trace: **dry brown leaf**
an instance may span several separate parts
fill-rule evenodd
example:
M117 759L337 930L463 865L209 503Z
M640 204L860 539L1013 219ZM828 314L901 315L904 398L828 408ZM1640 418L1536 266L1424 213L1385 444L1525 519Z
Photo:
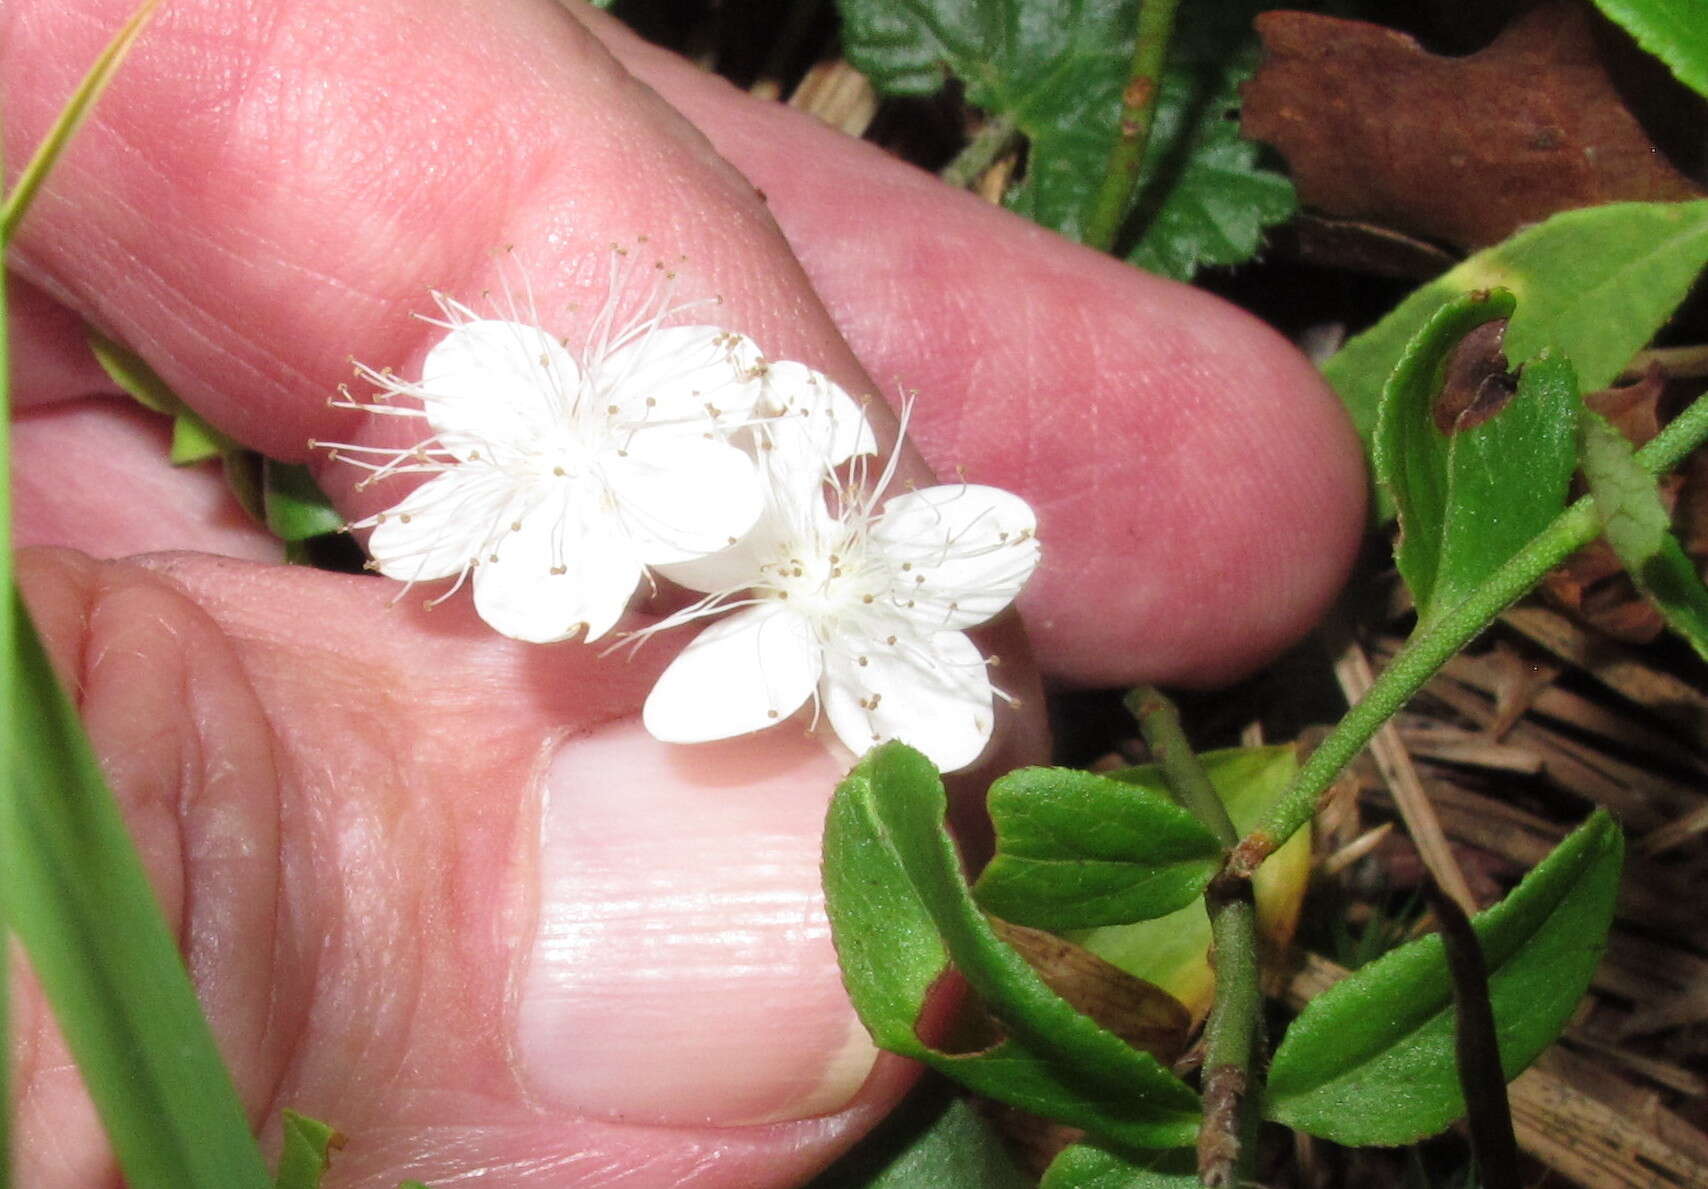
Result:
M1303 203L1332 215L1371 222L1473 249L1502 240L1518 228L1562 210L1621 200L1663 201L1697 197L1701 192L1663 158L1621 99L1598 53L1585 10L1576 3L1545 3L1517 18L1488 48L1460 59L1434 56L1405 34L1366 23L1298 12L1266 12L1256 22L1265 52L1263 64L1243 92L1243 133L1272 145L1284 155Z

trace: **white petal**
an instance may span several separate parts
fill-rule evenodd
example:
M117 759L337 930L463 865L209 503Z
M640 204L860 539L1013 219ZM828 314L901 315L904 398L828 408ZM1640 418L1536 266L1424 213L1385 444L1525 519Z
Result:
M758 368L762 358L756 345L745 336L713 326L677 326L649 331L589 367L591 384L601 405L615 405L621 417L635 424L673 427L696 436L708 428L707 418L735 427L747 421L763 391Z
M878 442L862 409L841 387L824 375L796 361L769 362L765 369L763 413L772 418L766 425L774 450L796 455L821 469L837 466L857 454L875 453Z
M481 560L473 575L475 609L488 624L505 636L536 643L562 640L584 629L587 642L600 638L620 619L643 573L626 540L612 534L607 521L585 521L559 492L558 497L538 504L505 527L506 533Z
M490 543L514 517L516 506L514 484L502 473L482 466L460 466L432 478L374 520L375 526L366 546L377 570L388 577L407 582L430 580L460 574L485 553Z
M622 455L607 455L600 465L616 517L632 540L639 559L648 564L676 562L715 553L740 540L755 524L762 510L763 494L755 464L744 452L719 440L691 439L645 430L633 434Z
M459 325L428 352L419 386L427 418L445 448L459 458L505 456L534 452L544 443L563 434L571 424L580 374L573 357L542 329L520 323L482 319Z
M922 628L929 630L959 630L988 621L1012 602L1031 575L1039 560L1035 513L1022 498L1001 489L979 485L945 485L902 494L888 501L871 534L872 544L896 569L891 593L898 608Z
M974 763L987 745L994 727L993 694L983 658L974 644L960 632L910 633L903 624L894 635L877 638L842 637L826 654L822 698L828 717L839 738L858 755L880 742L896 738L920 750L944 773Z
M769 523L763 516L759 523L735 545L714 553L678 562L656 564L651 567L657 574L690 590L708 593L737 592L755 584L763 575L761 565L778 553L776 531L766 531Z
M760 730L788 717L806 701L821 676L821 654L808 623L780 601L769 601L714 623L691 642L662 675L644 704L643 721L650 734L666 742L687 743L721 739Z

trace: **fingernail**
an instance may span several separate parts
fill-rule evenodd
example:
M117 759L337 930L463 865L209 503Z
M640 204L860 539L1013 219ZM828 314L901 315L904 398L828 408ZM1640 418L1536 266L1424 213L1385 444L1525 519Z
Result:
M547 767L540 818L539 897L533 944L519 984L517 1056L525 1079L542 1102L589 1117L662 1124L752 1124L828 1114L849 1102L869 1073L876 1054L846 1000L828 933L819 881L820 838L825 805L844 768L820 742L786 728L719 744L676 746L654 741L637 723L623 723L566 742Z

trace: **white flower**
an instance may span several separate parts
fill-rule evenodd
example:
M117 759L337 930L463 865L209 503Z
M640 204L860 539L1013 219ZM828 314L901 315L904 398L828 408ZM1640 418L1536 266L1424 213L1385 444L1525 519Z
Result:
M447 335L430 350L416 384L359 366L358 372L380 388L375 403L343 402L343 406L424 418L433 434L409 451L328 444L336 456L375 472L364 483L392 474L423 473L433 476L395 506L353 526L374 529L368 543L373 569L406 583L471 575L477 612L497 631L519 639L547 643L584 631L588 641L603 636L617 621L649 566L685 561L727 548L755 524L764 500L755 461L727 438L750 417L764 392L763 361L751 340L713 326L659 326L670 311L652 312L615 334L602 316L581 360L543 330L523 322L485 319L441 297ZM420 409L386 403L398 394L419 400Z
M1039 556L1033 511L1021 498L993 487L963 484L928 488L892 497L876 512L888 471L870 496L851 484L834 485L834 510L825 502L823 461L816 470L788 464L774 472L766 517L734 553L748 557L741 599L732 585L657 626L661 629L731 607L742 608L705 629L666 670L648 698L642 717L652 735L669 742L701 742L755 731L788 717L815 696L836 734L857 754L879 741L898 738L924 752L944 772L967 766L979 757L992 733L994 693L985 660L963 630L985 622L1007 607L1033 572Z

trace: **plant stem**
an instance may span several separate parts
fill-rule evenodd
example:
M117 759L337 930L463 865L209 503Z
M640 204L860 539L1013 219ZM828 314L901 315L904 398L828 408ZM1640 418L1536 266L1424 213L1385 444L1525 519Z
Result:
M1215 977L1215 1001L1206 1026L1202 1091L1204 1118L1197 1144L1199 1180L1208 1189L1248 1184L1252 1161L1250 1087L1258 1033L1261 1000L1254 886L1248 880L1218 876L1206 893L1212 939L1212 961Z
M1155 687L1142 686L1130 691L1123 703L1137 721L1143 737L1162 768L1167 786L1182 806L1213 834L1222 846L1232 848L1239 840L1239 835L1222 802L1190 747L1181 725L1177 707Z
M1574 503L1458 605L1418 631L1308 759L1268 816L1235 847L1228 864L1231 874L1248 878L1263 860L1315 814L1319 800L1340 770L1358 754L1383 722L1399 710L1436 671L1569 554L1589 543L1600 533L1600 520L1588 495ZM1653 475L1668 470L1708 436L1708 396L1700 397L1636 455L1639 462Z
M1255 902L1250 881L1222 874L1205 891L1212 936L1211 958L1215 976L1215 1001L1206 1027L1203 1084L1204 1117L1197 1144L1200 1183L1212 1189L1242 1184L1248 1179L1252 1147L1249 1133L1255 1118L1247 1106L1257 1039L1261 998ZM1190 747L1174 704L1154 687L1136 687L1124 700L1161 768L1170 793L1226 847L1236 846L1240 837L1224 805Z
M1163 68L1172 35L1178 0L1142 0L1137 25L1134 53L1122 99L1120 122L1101 184L1093 198L1082 236L1084 243L1103 251L1112 250L1132 202L1152 129Z
M968 188L1017 143L1020 135L1014 120L1007 116L991 116L960 152L939 172L941 180L957 188Z

